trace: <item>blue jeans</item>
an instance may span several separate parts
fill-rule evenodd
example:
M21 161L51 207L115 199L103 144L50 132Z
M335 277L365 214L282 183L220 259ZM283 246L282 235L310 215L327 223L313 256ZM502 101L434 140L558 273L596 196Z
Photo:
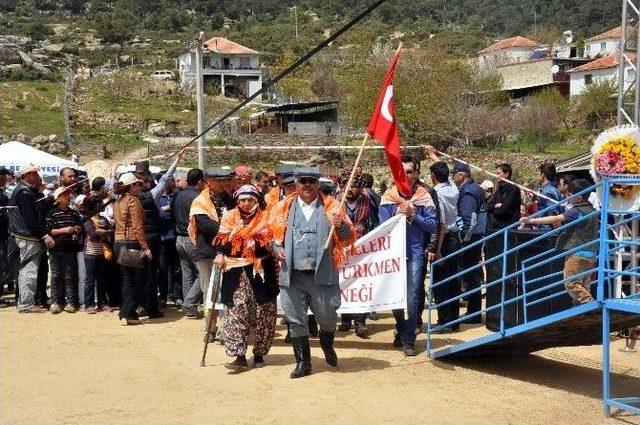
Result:
M99 308L107 305L106 287L105 280L105 269L104 258L91 256L86 255L84 259L85 265L84 301L85 307L95 307L95 294L97 290L97 302Z
M396 329L401 338L403 345L413 345L416 339L415 330L422 312L419 305L423 305L420 300L424 293L422 289L424 285L423 271L425 262L424 258L420 257L416 258L407 258L407 301L408 319L405 319L404 310L392 310L396 321Z

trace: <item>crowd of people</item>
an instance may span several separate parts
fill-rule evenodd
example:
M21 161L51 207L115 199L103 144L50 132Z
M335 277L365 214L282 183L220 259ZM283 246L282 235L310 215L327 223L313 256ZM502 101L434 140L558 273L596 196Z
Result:
M186 173L176 172L182 151L166 171L153 175L146 160L137 163L133 172L89 179L76 169L62 168L55 186L43 185L37 164L22 167L18 176L3 166L0 171L0 290L14 292L18 313L111 313L115 308L123 325L139 325L143 316L151 320L162 318L164 308L178 308L187 318L204 319L204 342L221 341L234 369L248 368L249 335L253 335L253 367L263 367L275 335L278 294L296 361L292 379L311 374L310 336L318 337L327 363L336 367L338 360L333 344L335 333L353 330L361 339L370 336L366 321L377 314L336 315L341 302L337 274L350 244L396 214L407 216L407 312L394 310L396 329L393 344L409 356L416 356L415 337L420 332L425 305L427 264L467 246L471 248L432 267L432 281L436 283L481 263L482 245L473 245L487 233L521 222L521 226L543 229L576 219L594 207L584 195L565 205L562 198L586 189L588 182L565 175L558 181L553 164L540 165L540 192L547 197L528 203L529 195L508 182L514 173L509 163L497 164L495 181L476 182L467 163L455 162L451 170L431 146L424 147L431 164L424 174L419 161L408 154L401 159L411 188L411 195L401 194L394 185L376 192L372 175L347 166L334 179L323 177L317 168L280 166L274 172L254 171L246 166L191 169ZM432 292L437 304L481 286L483 274L473 270ZM458 332L460 313L457 299L437 309L441 333ZM579 273L593 263L594 253L577 251L565 268L565 276ZM598 229L589 222L562 239L562 249L572 249ZM467 296L466 323L481 323L481 290ZM584 281L567 282L568 293L578 302L590 301ZM557 208L539 218L525 219L537 210L553 205L547 198L558 200ZM220 314L206 302L219 299L225 308ZM351 173L354 177L350 190L345 190ZM220 279L214 278L216 269L225 271Z

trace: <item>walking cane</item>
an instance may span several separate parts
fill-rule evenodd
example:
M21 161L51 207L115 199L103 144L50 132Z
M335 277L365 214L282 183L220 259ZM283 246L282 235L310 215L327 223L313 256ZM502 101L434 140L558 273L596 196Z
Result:
M221 270L217 267L214 266L210 278L206 296L205 297L205 321L206 319L206 310L209 305L212 315L217 300L218 299L213 299L213 291L214 283L218 288L218 283L221 278L222 274ZM205 362L209 341L209 336L211 332L214 320L211 316L207 325L202 356L200 366L205 368ZM215 291L217 298L217 291Z

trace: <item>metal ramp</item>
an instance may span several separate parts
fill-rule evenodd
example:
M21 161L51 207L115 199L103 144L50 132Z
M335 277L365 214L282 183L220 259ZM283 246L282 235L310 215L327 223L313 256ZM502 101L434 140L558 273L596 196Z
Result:
M430 292L434 297L428 304L427 339L427 353L431 358L443 360L466 357L493 356L508 356L529 353L553 347L603 344L603 392L605 415L614 407L640 414L640 397L611 398L609 361L610 333L640 327L640 298L638 292L640 273L637 230L640 219L640 211L616 210L609 207L611 185L622 184L640 186L640 176L616 176L604 176L600 183L568 199L597 190L602 208L557 228L514 237L518 232L516 224L494 233L434 262L433 267L454 257L465 255L465 251L477 245L484 245L485 259L479 264L449 276L438 277L430 286ZM567 251L556 251L554 241L558 234L586 220L592 220L599 217L599 233L595 239ZM479 293L485 295L485 303L481 310L444 323L434 320L435 312L453 304L457 305L467 296ZM565 257L595 246L598 252L594 267L565 279L563 271ZM439 285L454 285L468 273L484 273L487 282L447 299L438 299ZM594 301L573 306L564 286L565 282L576 279L587 280ZM448 328L471 322L478 322L482 317L488 328L481 337L475 331L472 339L463 342L457 339L461 334L439 334ZM623 237L621 229L630 225L634 230L632 237ZM550 213L557 207L553 205L536 214Z
M553 314L526 324L513 327L506 330L504 336L498 332L454 346L440 349L432 353L431 357L436 359L441 358L480 357L521 355L553 347L595 345L602 344L602 305L595 301L590 303L576 307L566 312ZM640 315L632 312L619 310L612 310L610 314L610 325L611 333L631 328L640 325ZM640 306L640 300L636 300L634 304Z

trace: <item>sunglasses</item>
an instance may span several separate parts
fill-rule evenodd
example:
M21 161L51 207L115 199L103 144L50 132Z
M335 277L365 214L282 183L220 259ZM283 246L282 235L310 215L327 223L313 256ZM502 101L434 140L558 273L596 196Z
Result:
M307 177L300 177L298 180L299 183L304 184L314 184L318 182L318 180L317 178Z
M405 170L405 173L409 175L409 174L413 174L417 171L415 170Z

